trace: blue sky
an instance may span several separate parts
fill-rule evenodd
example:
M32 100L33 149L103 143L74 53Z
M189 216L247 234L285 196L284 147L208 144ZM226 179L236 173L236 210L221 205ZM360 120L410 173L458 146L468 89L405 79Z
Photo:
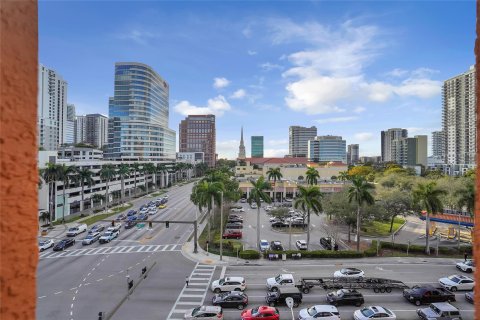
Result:
M467 70L474 62L475 2L355 1L275 1L219 2L197 1L162 2L158 1L135 2L91 1L76 2L40 1L39 6L39 48L40 62L58 71L68 82L68 102L76 104L77 114L94 113L108 114L108 97L113 95L114 63L118 61L136 61L151 65L170 85L170 127L178 132L178 123L188 114L209 112L217 115L217 151L220 157L236 158L242 124L249 156L251 135L265 135L265 156L282 156L288 153L288 129L290 125L317 126L319 135L342 135L348 143L360 143L360 155L380 155L380 131L394 127L408 128L411 136L441 129L441 86L443 81Z

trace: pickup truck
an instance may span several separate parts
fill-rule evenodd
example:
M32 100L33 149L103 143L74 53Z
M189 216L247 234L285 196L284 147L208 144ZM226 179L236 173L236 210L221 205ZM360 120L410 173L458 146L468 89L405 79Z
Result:
M117 230L115 231L106 231L99 240L100 243L107 243L111 241L117 237L118 237L119 233L119 231Z
M455 301L455 295L451 292L443 288L439 288L428 285L423 286L415 286L410 289L406 289L403 291L403 295L409 302L413 303L418 306L424 304L428 304L436 302L451 302Z

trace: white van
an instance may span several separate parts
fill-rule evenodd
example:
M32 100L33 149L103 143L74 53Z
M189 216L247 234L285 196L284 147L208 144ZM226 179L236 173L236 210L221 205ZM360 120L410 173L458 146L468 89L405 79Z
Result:
M87 231L87 225L85 224L79 224L73 227L69 228L66 235L70 237L71 237L75 236L79 234Z

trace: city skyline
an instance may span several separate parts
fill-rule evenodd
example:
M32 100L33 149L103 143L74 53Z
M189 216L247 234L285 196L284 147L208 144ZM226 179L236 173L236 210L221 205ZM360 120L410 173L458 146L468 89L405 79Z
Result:
M178 5L173 3L126 3L113 7L105 3L39 3L40 25L40 62L60 73L69 84L69 102L77 107L77 114L98 113L107 114L114 63L120 61L137 61L149 65L170 82L170 128L175 130L181 119L198 111L217 115L217 147L219 158L237 158L240 126L244 125L245 147L250 151L250 135L265 136L265 156L283 156L288 154L288 126L318 127L318 135L342 135L348 144L362 144L361 156L380 155L380 131L386 128L400 127L408 129L410 135L427 134L441 129L441 87L444 81L465 71L473 64L474 18L474 3L363 3L349 4L283 3L275 8L266 3L225 4L211 3L207 9L201 4ZM112 19L104 21L102 12L112 10ZM90 16L88 23L77 18L85 14ZM446 49L444 44L450 42L456 44ZM124 22L127 13L133 22ZM433 9L436 15L427 15ZM444 25L445 18L452 22Z

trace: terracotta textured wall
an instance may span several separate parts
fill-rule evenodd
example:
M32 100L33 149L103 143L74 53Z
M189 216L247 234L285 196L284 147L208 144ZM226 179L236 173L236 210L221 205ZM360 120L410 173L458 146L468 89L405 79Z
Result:
M476 153L477 151L476 162L477 166L476 173L476 187L475 204L474 217L477 224L480 222L480 197L478 197L478 192L480 189L480 173L478 166L480 163L480 158L479 154L480 150L480 23L479 19L480 13L480 1L477 0L476 7L476 33L477 37L476 38L474 52L475 50L476 86L476 119L477 117L476 126ZM478 257L480 256L480 227L476 226L474 230L474 256L476 264L480 264ZM475 290L478 294L475 294L475 315L479 315L480 297L480 279L480 272L475 272L474 279L475 277Z
M37 200L37 155L36 136L37 94L37 65L38 37L37 2L30 0L16 1L0 0L0 7L0 126L0 284L0 319L34 319L36 300L36 267L38 259L38 249L36 240L38 227Z

